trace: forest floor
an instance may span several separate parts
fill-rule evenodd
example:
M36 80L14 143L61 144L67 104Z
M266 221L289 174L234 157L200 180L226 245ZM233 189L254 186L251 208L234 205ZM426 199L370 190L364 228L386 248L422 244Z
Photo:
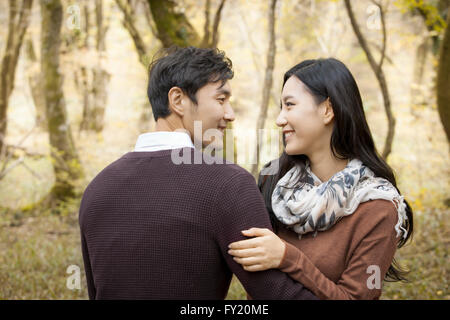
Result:
M78 221L78 203L73 203L63 210L60 215L44 212L24 213L17 210L3 210L0 214L0 284L0 299L84 299L88 298L81 252ZM396 258L400 264L410 270L409 283L384 283L382 299L450 299L449 284L449 259L448 255L449 241L449 219L448 211L431 210L416 217L414 240L397 251ZM67 286L67 281L71 274L67 273L67 268L72 265L80 266L81 275L81 289L70 290ZM234 276L227 299L246 299L245 290Z

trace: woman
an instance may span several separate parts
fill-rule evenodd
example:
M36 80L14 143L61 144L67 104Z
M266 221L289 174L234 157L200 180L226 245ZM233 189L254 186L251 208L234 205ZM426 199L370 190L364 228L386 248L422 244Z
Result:
M343 63L331 58L305 61L290 69L284 76L280 113L276 121L277 126L282 127L285 150L279 159L279 169L276 175L260 175L258 184L266 203L276 234L269 230L254 228L243 231L243 235L254 238L230 244L229 254L248 271L253 272L277 267L309 289L321 299L379 299L382 279L397 281L404 280L404 272L395 265L394 255L397 247L401 247L411 235L413 230L413 218L411 208L398 191L393 171L377 152L366 120L358 87L351 73Z

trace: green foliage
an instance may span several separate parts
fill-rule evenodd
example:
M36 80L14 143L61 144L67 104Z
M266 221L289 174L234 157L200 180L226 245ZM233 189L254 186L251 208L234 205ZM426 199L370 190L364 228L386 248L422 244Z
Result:
M385 283L382 298L383 299L450 299L449 283L450 275L450 271L448 246L450 241L449 224L449 213L448 208L444 210L431 210L415 216L414 227L415 230L412 242L397 250L396 259L399 264L409 270L408 283L401 282Z
M0 210L0 284L0 299L88 299L81 251L77 215L79 202L71 202L61 209L60 215L56 216L49 211L26 213L16 210ZM409 270L408 282L384 283L383 293L380 299L450 299L449 282L448 246L449 242L449 210L431 210L416 216L413 241L397 251L396 258L400 265ZM78 265L81 270L81 290L70 290L65 286L68 276L66 272L68 265ZM234 276L226 299L231 300L246 299L246 293L237 278Z
M16 211L0 212L0 284L0 299L87 299L84 274L82 272L82 290L69 290L66 286L67 277L66 270L69 265L79 265L82 271L82 259L79 234L76 216L67 214L67 212L74 212L72 207L70 211L66 210L64 216L56 216L46 212L41 212L37 215L27 215Z
M441 14L438 7L438 1L411 0L398 0L394 2L397 7L401 9L404 13L410 11L410 12L417 11L421 13L424 17L426 25L434 30L438 34L442 32L446 27L446 23Z

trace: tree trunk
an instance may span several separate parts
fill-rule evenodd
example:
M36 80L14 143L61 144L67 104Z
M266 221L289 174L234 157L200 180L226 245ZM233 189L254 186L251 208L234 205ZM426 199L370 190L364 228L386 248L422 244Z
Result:
M255 160L252 166L251 172L255 177L258 170L260 159L259 161L260 141L261 137L260 130L263 130L265 126L265 122L267 117L267 113L273 81L273 73L275 61L276 48L275 27L275 12L276 4L277 0L271 0L271 3L269 13L269 45L267 53L267 62L265 74L264 85L262 91L262 98L261 107L259 115L257 122L256 130L257 143L258 145L255 156Z
M418 113L416 112L416 108L421 105L424 105L426 100L424 96L425 90L422 88L423 84L423 80L425 72L425 67L429 50L429 38L425 36L418 47L417 46L416 52L413 75L413 80L411 85L410 96L410 111L413 116L418 117Z
M450 142L450 6L447 12L447 24L442 41L441 46L437 79L437 102L440 118L444 128L447 137L447 141Z
M225 0L221 0L221 1L216 11L212 27L210 25L210 17L211 1L207 0L205 6L205 15L204 34L203 39L201 43L201 47L208 48L216 48L219 40L219 35L218 28L220 24L221 17L221 13L225 4Z
M165 48L171 47L172 45L176 45L180 47L197 46L201 46L201 39L186 17L183 12L177 12L176 7L176 2L172 0L167 0L163 1L157 0L148 0L153 18L155 22L159 38Z
M91 70L85 70L84 75L82 72L82 81L87 86L83 86L83 99L84 103L83 110L83 118L80 124L80 130L88 130L98 132L102 132L104 125L104 115L107 102L107 87L110 77L109 73L103 68L103 60L106 53L105 39L107 28L106 24L104 23L103 8L103 0L95 0L96 34L96 48L97 62ZM88 75L87 77L87 72L92 73L91 82L90 84ZM89 23L86 20L86 33L88 34L88 27Z
M124 0L116 0L116 4L122 12L124 17L122 24L127 30L134 44L141 64L147 70L149 62L149 46L144 41L139 31L136 26L135 22L137 18L135 14L135 8L128 2ZM142 105L142 110L139 119L139 128L140 132L148 132L151 128L151 123L153 118L152 111L147 100ZM144 2L146 19L152 32L156 38L156 33L152 25L150 8L147 2Z
M37 58L33 43L31 38L27 38L25 44L26 48L27 62L27 72L26 70L29 85L36 111L36 119L37 127L43 130L47 131L48 126L45 115L46 112L44 95L42 87L42 79L41 75L40 64Z
M134 14L134 9L124 0L116 0L116 3L121 11L122 11L124 15L123 24L125 28L126 28L132 39L139 57L139 60L146 69L148 64L148 59L147 55L148 53L148 49L144 41L135 24L135 20L136 18Z
M13 90L14 86L15 73L22 43L25 34L30 21L30 16L32 4L32 0L22 0L20 7L16 0L9 0L9 13L7 41L6 42L5 51L1 61L0 72L0 156L6 151L5 142L7 127L7 113L9 98Z
M352 27L360 45L365 53L369 63L375 75L381 90L383 98L385 111L388 122L388 129L382 154L382 158L386 159L391 152L393 140L395 133L395 125L396 121L391 109L390 96L385 76L382 67L385 56L386 44L386 28L384 18L384 12L381 5L377 4L380 10L380 15L383 33L383 46L381 53L380 61L377 63L374 58L366 40L361 31L352 10L350 0L345 0L346 10L351 22Z
M81 94L83 106L82 119L79 126L79 131L89 130L90 122L89 116L92 108L92 98L91 87L92 79L88 79L91 73L89 69L86 65L87 59L80 59L79 62L80 66L76 72L75 77L76 82ZM82 54L88 53L89 47L89 32L91 23L90 22L90 13L89 2L85 0L82 4L82 13L84 17L84 25L83 29L84 33L84 38L80 47Z
M53 165L55 176L55 183L50 192L48 198L52 201L62 201L75 196L75 186L74 182L84 174L73 141L69 122L67 117L62 85L63 80L59 71L59 61L60 37L63 13L62 6L60 0L40 0L42 21L41 24L41 66L43 81L43 87L46 106L46 112Z
M106 53L105 37L108 26L104 23L103 8L103 0L95 0L95 17L97 28L96 36L97 62L92 70L92 83L89 89L89 94L92 94L92 99L89 99L89 103L86 105L86 109L83 113L84 116L82 122L81 128L97 132L102 132L104 125L104 118L106 105L108 101L108 95L106 91L109 81L110 75L103 67L103 60Z
M82 103L83 107L82 118L79 129L80 131L84 131L89 130L90 120L90 112L92 108L92 100L91 87L90 83L93 81L89 79L89 71L86 66L82 65L76 74L76 82L78 83L77 87L81 90L80 91L82 98Z

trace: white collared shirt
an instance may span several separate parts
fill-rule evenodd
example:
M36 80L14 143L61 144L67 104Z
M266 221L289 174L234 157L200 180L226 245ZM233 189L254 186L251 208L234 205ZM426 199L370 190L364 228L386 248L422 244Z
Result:
M141 134L138 138L135 147L134 152L150 152L164 150L168 150L189 147L194 148L194 144L192 142L190 136L186 133L182 132L158 131L157 132L153 132Z

